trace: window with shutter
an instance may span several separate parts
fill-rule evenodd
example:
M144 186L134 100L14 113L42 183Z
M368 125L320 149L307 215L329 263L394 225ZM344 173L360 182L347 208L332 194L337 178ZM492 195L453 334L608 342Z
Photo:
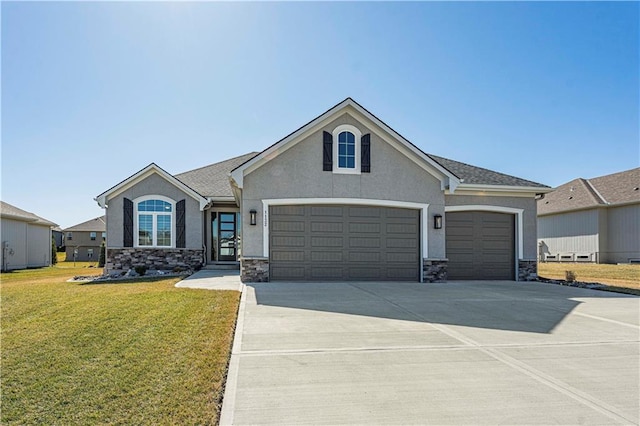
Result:
M323 134L323 171L333 171L333 138L331 134L325 131Z
M176 248L186 248L186 238L185 233L186 229L185 216L185 200L180 200L176 205Z
M133 247L133 231L134 233L133 224L133 203L130 199L124 198L123 201L123 247Z
M367 134L362 137L361 142L361 173L370 173L371 166L370 153L370 134Z

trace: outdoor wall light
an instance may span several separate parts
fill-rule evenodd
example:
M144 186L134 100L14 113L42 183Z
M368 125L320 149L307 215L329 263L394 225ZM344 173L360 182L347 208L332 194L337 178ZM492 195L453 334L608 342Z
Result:
M437 214L435 215L434 216L434 229L441 229L442 227L442 215L438 214Z
M255 226L257 222L257 212L255 209L251 209L253 210L250 210L250 225L251 225Z

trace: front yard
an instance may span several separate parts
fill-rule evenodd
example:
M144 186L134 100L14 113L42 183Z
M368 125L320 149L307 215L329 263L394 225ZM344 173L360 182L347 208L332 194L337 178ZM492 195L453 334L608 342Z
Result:
M581 263L560 263L549 262L547 263L538 263L538 276L551 279L565 279L565 275L566 271L571 271L575 273L577 281L599 283L611 286L640 290L640 265L636 264L603 264Z
M1 343L2 402L0 424L217 424L240 294L236 292L175 289L176 278L134 283L82 285L65 281L76 275L99 274L100 270L71 267L68 263L57 267L12 272L1 275Z

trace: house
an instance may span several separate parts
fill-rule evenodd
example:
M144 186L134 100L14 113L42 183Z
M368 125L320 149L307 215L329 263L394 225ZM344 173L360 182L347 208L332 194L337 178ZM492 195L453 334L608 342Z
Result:
M252 153L174 176L153 163L96 197L97 203L107 211L107 270L124 270L143 263L152 268L199 267L210 264L240 264L242 281L377 280L442 281L447 279L534 279L537 265L536 197L551 190L545 185L428 154L418 148L349 97L260 153Z
M63 248L65 243L64 240L64 233L62 229L58 226L56 226L56 227L52 229L52 237L54 241L57 250L59 251Z
M0 263L3 271L50 266L52 251L52 228L57 226L55 223L5 202L0 201L1 245L0 256Z
M590 179L579 178L563 184L538 201L538 240L540 261L557 261L611 263L640 262L640 167L630 170Z
M106 226L105 217L101 216L73 226L63 230L65 235L66 261L98 261L100 253L100 247L106 237Z

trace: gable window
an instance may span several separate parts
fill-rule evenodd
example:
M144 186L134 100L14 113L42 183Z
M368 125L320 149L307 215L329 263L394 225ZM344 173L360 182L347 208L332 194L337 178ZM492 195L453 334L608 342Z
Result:
M90 240L95 241L96 239L96 232L90 232Z
M333 173L348 173L359 174L360 170L361 134L360 130L353 126L349 125L340 125L334 129L332 134L333 144Z
M165 197L157 196L148 196L136 200L135 204L136 246L141 247L174 247L174 226L175 220L174 216L175 208L175 203L171 200Z
M338 136L338 167L346 169L355 169L355 137L353 133L347 131L343 131Z

